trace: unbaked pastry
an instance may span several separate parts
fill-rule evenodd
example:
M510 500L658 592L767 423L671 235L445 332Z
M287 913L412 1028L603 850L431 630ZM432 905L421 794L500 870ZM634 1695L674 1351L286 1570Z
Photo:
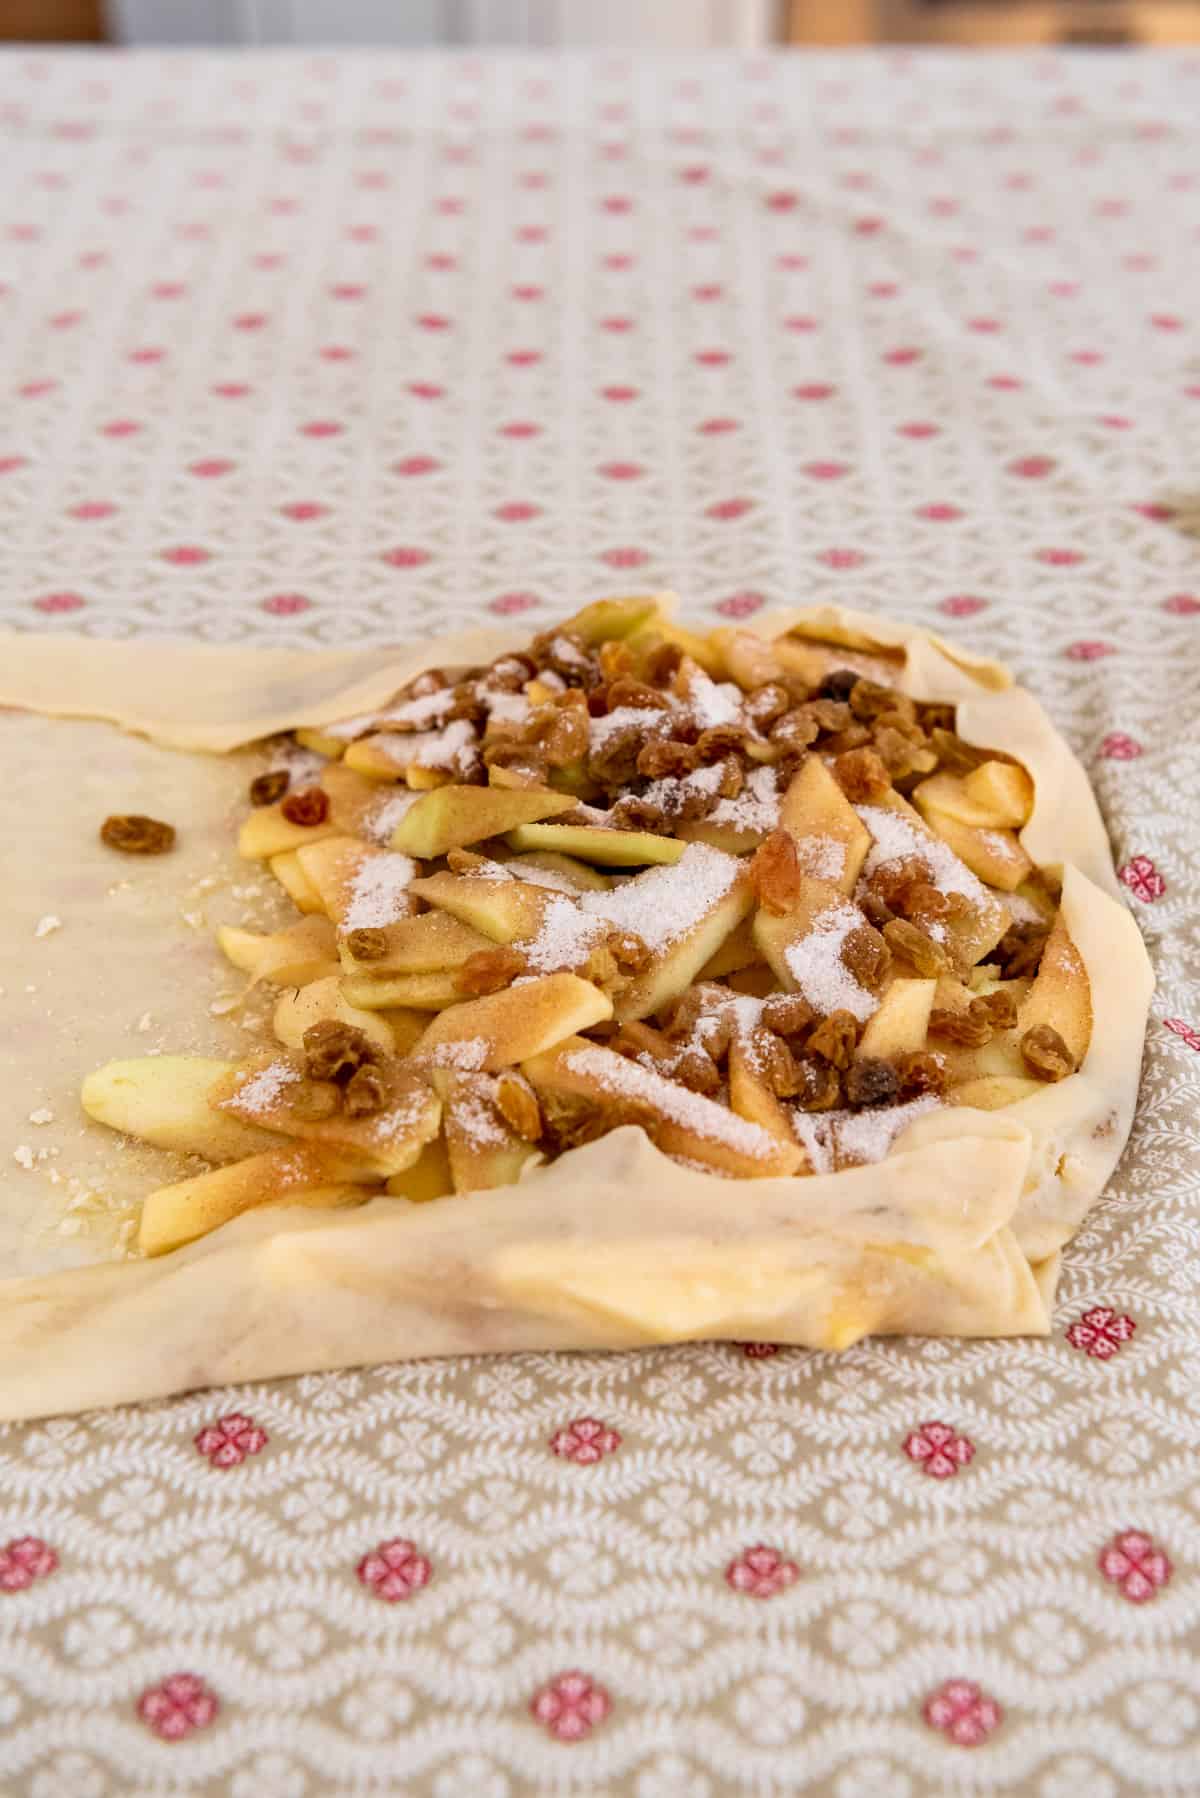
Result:
M757 1337L837 1349L875 1331L972 1336L1046 1332L1059 1254L1113 1168L1131 1126L1151 978L1141 939L1121 900L1087 778L1037 704L1002 670L917 631L831 608L766 617L754 631L686 632L663 596L597 605L527 645L511 630L435 642L405 657L258 656L182 649L12 639L0 699L112 720L193 751L259 743L239 847L279 883L272 928L248 931L235 915L217 929L224 955L252 981L242 1051L122 1057L83 1074L89 1140L108 1125L159 1157L125 1223L142 1252L63 1272L43 1253L36 1276L7 1282L0 1314L0 1413L23 1417L246 1378L429 1354ZM113 887L171 889L169 855L121 862ZM162 845L118 821L101 856ZM204 780L231 760L172 756Z

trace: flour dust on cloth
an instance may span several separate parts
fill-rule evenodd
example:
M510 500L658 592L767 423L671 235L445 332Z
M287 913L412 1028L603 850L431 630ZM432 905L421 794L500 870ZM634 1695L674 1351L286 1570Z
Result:
M235 1055L263 1020L224 992L212 924L279 903L234 855L232 817L248 776L243 746L292 725L329 723L381 703L422 669L477 663L517 645L515 631L473 632L374 657L15 637L4 642L0 704L33 708L0 719L15 778L0 793L14 888L0 927L4 965L19 969L0 1024L16 1077L0 1095L9 1142L0 1226L0 1417L32 1417L176 1393L200 1386L423 1356L542 1349L599 1349L727 1337L840 1349L873 1332L980 1337L1047 1333L1059 1255L1116 1165L1132 1124L1152 975L1138 931L1119 898L1102 821L1085 775L1042 710L1004 671L909 627L831 608L771 614L757 626L902 654L894 683L915 698L956 703L961 736L1014 754L1034 778L1035 809L1020 838L1036 864L1062 872L1062 915L1090 979L1094 1019L1090 1048L1078 1073L996 1113L956 1107L916 1117L879 1164L826 1175L735 1183L679 1166L626 1126L531 1173L518 1186L416 1206L383 1196L341 1214L267 1206L166 1257L138 1262L125 1249L139 1197L178 1168L178 1157L126 1143L81 1116L78 1083L105 1058L154 1051ZM97 822L112 808L169 816L180 828L177 854L130 870L96 844Z

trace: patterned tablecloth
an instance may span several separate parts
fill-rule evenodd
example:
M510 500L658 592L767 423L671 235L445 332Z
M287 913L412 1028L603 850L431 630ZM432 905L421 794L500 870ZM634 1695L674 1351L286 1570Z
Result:
M1099 786L1124 880L1159 967L1141 1123L1113 1187L1069 1252L1050 1340L867 1343L839 1357L753 1345L418 1365L298 1379L2 1432L0 1452L0 1791L22 1798L323 1798L332 1793L448 1798L1029 1795L1040 1798L1200 1792L1200 1039L1197 797L1200 786L1200 424L1200 56L821 56L663 61L15 53L0 61L0 616L21 629L322 644L394 640L501 613L541 623L598 591L673 584L704 619L748 617L767 602L834 598L923 620L1010 661L1061 721Z

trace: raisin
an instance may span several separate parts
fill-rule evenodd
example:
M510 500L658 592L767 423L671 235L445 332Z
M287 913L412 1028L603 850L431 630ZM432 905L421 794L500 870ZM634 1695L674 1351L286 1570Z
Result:
M943 946L914 924L904 919L895 919L884 926L883 937L889 948L909 963L920 977L934 977L949 970L951 965L950 958Z
M836 756L869 746L872 740L872 733L866 725L856 723L852 724L828 737L822 747L824 751L831 755Z
M907 1097L938 1096L945 1090L947 1075L945 1061L937 1054L923 1049L900 1055L895 1063L900 1079L902 1093Z
M733 724L722 724L704 730L699 736L696 746L698 758L703 764L720 761L744 748L746 735L742 728Z
M760 1016L762 1024L769 1030L780 1036L794 1036L806 1030L812 1023L815 1015L812 1007L801 994L778 993L769 997L763 1003Z
M284 819L298 827L314 827L326 822L330 811L329 795L320 787L311 787L289 795L282 803L281 812Z
M923 924L933 921L943 921L950 916L951 909L948 897L929 881L914 881L906 886L898 896L898 907L906 917L913 921Z
M533 1090L524 1078L512 1072L506 1072L499 1077L494 1094L494 1103L498 1112L516 1135L528 1142L537 1142L543 1134L543 1121L538 1101Z
M735 799L740 795L745 784L745 773L742 765L735 756L730 755L720 765L720 777L717 788L717 798L722 799Z
M1049 926L1030 923L1012 925L988 957L1000 966L1006 978L1013 979L1035 974L1040 964L1049 934Z
M754 1041L754 1059L761 1069L773 1093L780 1098L794 1097L805 1089L805 1079L801 1065L793 1055L787 1044L767 1029L756 1033Z
M958 736L951 727L944 728L938 725L927 725L930 736L930 745L939 765L950 772L961 773L970 772L988 758L986 752L977 750Z
M626 642L616 639L604 641L599 647L599 659L601 671L606 683L625 677L631 677L634 669L634 657Z
M383 1074L377 1066L364 1064L353 1073L344 1089L344 1103L347 1116L356 1117L372 1115L383 1109L386 1099L386 1086Z
M1017 1003L1012 994L1001 988L981 997L979 1002L985 1009L995 1032L1014 1028L1017 1022Z
M612 811L609 822L612 828L637 831L662 832L670 822L662 808L647 800L631 796L617 801Z
M283 797L290 785L290 775L287 770L277 769L260 774L250 782L248 799L253 806L260 807L275 803Z
M710 1056L699 1047L689 1046L680 1053L670 1068L671 1076L690 1091L710 1097L720 1089L720 1078L718 1071Z
M468 956L455 972L454 979L455 988L465 994L481 996L508 988L516 978L528 971L526 956L520 951L511 947L497 947L492 949L478 951Z
M769 734L770 742L792 752L807 749L819 736L819 726L807 710L797 707L783 714L770 728Z
M338 1113L341 1108L341 1090L333 1081L305 1079L289 1091L289 1109L298 1120L308 1122L322 1121Z
M929 882L932 871L928 863L919 855L908 855L888 861L876 869L870 880L871 888L885 904L896 911L902 910L904 892L915 882Z
M646 658L645 669L647 680L653 683L664 685L672 679L678 670L683 658L683 651L677 644L665 642L655 646Z
M403 698L423 698L442 690L449 684L447 676L437 668L424 671L413 679L404 692ZM496 664L497 670L501 664Z
M845 1069L850 1065L857 1042L858 1024L852 1013L847 1010L836 1010L821 1020L808 1037L806 1047L809 1053L820 1057L838 1069Z
M861 985L871 991L878 991L891 967L891 954L885 938L868 923L854 927L849 931L841 947L840 958L843 964Z
M746 697L744 707L746 714L760 731L767 731L791 706L791 700L786 688L777 682L769 682L753 689Z
M384 929L376 927L358 927L349 932L346 939L346 946L350 954L355 960L368 962L379 961L388 955L388 938Z
M805 710L817 725L819 730L827 734L832 734L848 728L853 721L853 715L849 706L843 702L826 699L819 699L807 702Z
M618 969L623 973L636 975L644 970L651 958L651 953L645 941L636 933L626 930L614 930L607 935L606 944Z
M888 770L876 752L865 746L838 755L833 767L834 776L846 797L854 804L874 804L886 796L892 784Z
M893 689L866 678L858 678L848 696L849 709L859 720L872 721L894 706L897 697Z
M1029 1068L1038 1078L1051 1082L1056 1082L1074 1073L1076 1065L1068 1047L1060 1033L1051 1026L1044 1024L1033 1027L1025 1032L1020 1043L1022 1057Z
M360 1068L376 1059L377 1050L362 1030L333 1019L324 1019L305 1030L302 1040L308 1078L317 1081L343 1081Z
M930 1013L929 1032L968 1048L978 1048L987 1044L994 1033L991 1020L981 999L972 999L968 1006L960 1009L935 1007Z
M843 667L831 671L822 681L818 696L842 702L847 701L851 693L861 678L855 670Z
M644 747L646 733L644 729L626 725L606 735L600 743L592 747L587 757L587 771L590 777L603 786L620 787L636 777L639 754Z
M692 746L668 740L652 740L642 746L637 759L637 772L651 780L663 778L680 778L696 769L699 757L697 750Z
M671 710L671 702L662 692L641 681L631 678L621 678L611 683L608 697L610 710L629 708L644 710Z
M955 708L952 704L937 702L922 703L919 709L920 721L927 732L939 730L949 733L954 731L956 716Z
M799 900L804 878L796 841L787 830L777 829L768 836L756 851L750 864L750 879L760 905L769 912L782 916L791 910Z
M690 987L681 994L662 1015L664 1033L674 1041L692 1037L703 1012L703 1000L696 988Z
M860 907L871 924L881 932L885 925L893 920L895 914L883 899L868 889L859 901Z
M930 773L936 765L936 758L932 751L924 749L913 743L909 737L890 727L876 728L874 739L876 750L894 780L902 780L915 773Z
M175 844L176 832L172 825L143 815L129 814L125 815L111 815L104 820L99 833L102 841L109 847L127 854L144 855L157 855L170 851Z
M810 1112L828 1111L838 1105L841 1095L839 1074L831 1064L823 1059L804 1059L798 1063L802 1083L796 1097L800 1109Z
M901 1081L897 1072L887 1061L865 1057L854 1062L845 1074L843 1082L847 1104L855 1108L876 1107L894 1102L900 1091Z

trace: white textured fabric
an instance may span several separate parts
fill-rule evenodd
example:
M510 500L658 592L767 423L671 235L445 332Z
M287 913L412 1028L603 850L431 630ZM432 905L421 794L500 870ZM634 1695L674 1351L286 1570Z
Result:
M1103 1798L1192 1793L1200 1747L1200 1493L1198 830L1200 349L1196 346L1200 57L1179 55L969 57L913 54L693 60L12 54L0 60L0 619L21 628L353 646L519 613L534 627L601 590L672 584L708 619L827 597L933 623L1015 666L1089 762L1158 972L1142 1119L1109 1195L1068 1252L1051 1340L864 1345L840 1357L729 1348L418 1365L298 1380L0 1433L0 1790L34 1798L324 1798L327 1793L427 1798L718 1798L737 1793L929 1798L961 1793Z

